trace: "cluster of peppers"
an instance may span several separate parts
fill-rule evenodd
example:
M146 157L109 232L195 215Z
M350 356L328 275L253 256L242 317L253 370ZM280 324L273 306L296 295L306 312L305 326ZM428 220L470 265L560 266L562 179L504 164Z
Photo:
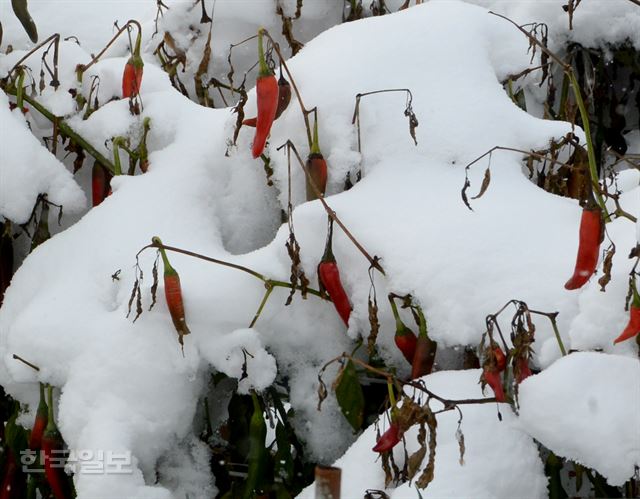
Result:
M490 346L485 351L481 379L483 385L489 385L493 392L497 402L507 402L507 398L503 386L503 374L507 367L507 357L498 344L492 341ZM514 377L516 384L520 384L527 378L532 375L527 356L523 355L514 355L512 358Z
M281 65L278 81L266 61L263 42L264 30L260 28L258 35L259 72L256 82L256 92L257 114L256 118L248 118L243 121L243 125L256 128L252 146L252 155L254 159L260 157L263 153L273 122L278 119L290 103L291 95L291 85L283 76ZM318 193L325 195L328 173L326 161L320 150L318 136L318 121L316 116L311 149L306 162L306 168L309 173L306 183L306 196L308 202L318 198Z
M133 52L125 65L122 80L122 98L135 98L139 93L142 82L144 64L141 55L141 33L138 32ZM92 206L95 207L102 203L111 193L110 183L113 175L108 169L96 161L92 170ZM145 172L145 166L141 162L141 167Z
M52 496L56 499L70 499L73 495L70 479L59 464L59 459L54 456L64 450L64 442L55 422L53 412L53 387L48 386L48 405L45 396L45 386L40 383L40 398L35 420L28 441L28 449L43 458L41 464L44 470L44 476ZM25 492L24 487L25 475L19 467L13 452L10 447L5 466L4 477L0 491L0 499L36 498L36 488L40 488L34 476L29 475Z
M396 324L396 329L394 337L395 344L412 367L411 374L411 379L416 379L431 373L434 364L437 347L437 342L430 339L428 335L426 319L420 307L412 305L412 309L416 315L419 328L419 335L417 336L401 319L393 294L390 294L389 299Z

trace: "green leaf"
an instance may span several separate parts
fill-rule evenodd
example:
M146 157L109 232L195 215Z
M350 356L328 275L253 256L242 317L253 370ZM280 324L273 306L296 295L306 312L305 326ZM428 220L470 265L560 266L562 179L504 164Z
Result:
M355 366L350 359L345 365L342 371L337 378L335 386L335 392L338 403L344 415L353 428L357 431L361 428L363 421L364 407L365 403L363 391L356 372Z

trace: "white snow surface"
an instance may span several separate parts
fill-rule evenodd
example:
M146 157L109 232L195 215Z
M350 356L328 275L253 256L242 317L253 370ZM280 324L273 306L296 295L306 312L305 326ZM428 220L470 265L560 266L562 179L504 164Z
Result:
M605 476L610 485L623 485L634 472L634 467L640 465L640 362L636 359L595 352L577 352L564 357L542 372L525 380L520 387L520 411L519 420L524 430L537 440L560 456L573 460L587 467L594 468Z
M53 203L64 206L65 210L76 213L86 205L86 196L71 174L59 160L45 148L29 130L25 119L17 108L12 111L9 108L9 101L4 91L0 93L0 215L18 224L26 222L29 218L38 195L44 193L48 194L48 200Z
M354 308L348 334L332 306L311 296L284 308L287 290L276 288L253 330L247 329L265 291L261 282L248 274L176 253L168 254L181 277L188 327L183 356L167 311L161 279L156 307L149 312L153 250L140 255L144 313L134 324L125 314L135 275L135 254L157 234L168 244L243 265L274 279L287 281L291 266L284 246L288 233L280 224L280 209L287 203L287 156L275 149L290 138L304 157L308 152L302 117L295 98L273 127L267 153L272 157L275 187L266 187L262 162L250 159L253 129L242 128L237 146L225 154L235 118L228 109L204 109L174 90L150 53L155 45L146 43L143 116L131 117L127 101L106 102L117 93L127 49L123 44L92 70L101 77L101 108L83 121L66 90L76 85L72 69L111 36L111 20L85 34L88 48L66 42L61 51L61 90L46 89L41 101L61 114L103 154L112 155L104 143L117 134L138 138L143 117L151 117L149 173L113 180L113 195L74 224L39 247L16 272L0 312L0 382L11 395L28 404L36 401L38 379L62 388L57 410L62 434L72 449L132 450L134 475L77 475L76 484L79 499L107 492L117 497L194 497L189 480L198 482L208 498L212 487L206 467L207 451L192 444L194 415L211 369L240 377L244 347L251 355L240 389L265 388L278 373L289 378L295 424L314 460L334 462L355 439L332 397L317 412L316 379L320 365L354 346L355 337L368 334L367 299L369 288L368 263L337 227L333 244L342 279ZM464 165L497 144L522 149L540 148L571 130L570 124L537 119L517 108L503 90L500 80L529 66L528 43L514 27L479 7L453 1L433 1L396 14L341 25L323 32L288 62L307 107L318 106L320 145L329 165L328 203L368 251L380 257L387 276L376 275L381 325L380 354L406 373L407 367L393 343L391 314L382 298L390 291L413 294L424 307L432 336L442 348L479 343L485 317L514 297L525 301L534 309L559 312L558 323L566 348L603 348L617 364L633 362L634 345L611 345L628 317L624 309L629 261L617 256L608 292L602 294L594 278L582 291L568 292L562 286L573 270L580 216L578 203L548 194L526 179L518 153L495 152L491 160L492 184L483 198L473 201L474 213L463 206ZM497 422L494 405L465 408L468 464L457 466L454 414L443 414L436 478L426 493L465 496L545 496L544 476L531 439L523 434L505 406L503 423ZM315 269L324 248L327 217L319 202L304 203L304 177L294 158L292 165L294 221L304 269L316 288ZM563 361L549 323L536 319L536 362L552 387L564 383ZM379 488L381 472L372 452L373 430L368 428L340 464L345 468L363 464L361 487ZM351 121L356 94L385 88L410 88L419 125L415 147L403 113L406 100L402 93L367 96L361 102L362 156ZM50 183L41 187L68 209L84 200L76 184L48 152L37 166L50 165ZM477 371L436 373L429 378L448 398L476 392ZM568 448L575 460L590 464L615 484L632 473L592 459L591 448ZM609 233L623 256L636 244L636 227L623 218L610 225ZM638 174L625 172L623 205L638 216ZM504 458L485 459L489 424L504 435ZM144 20L145 32L153 33L154 3L121 2ZM28 133L22 116L0 110L4 135L7 121L15 134ZM200 15L184 5L171 8L161 22L176 22ZM634 399L621 398L616 406L599 404L600 413L632 414ZM346 173L362 167L364 179L347 192L341 192ZM478 192L487 159L471 168L472 194ZM245 30L252 34L263 11L244 9ZM46 33L44 3L31 1L34 18ZM194 474L175 473L171 462L194 460ZM11 358L15 352L41 367L39 375ZM602 368L602 382L613 388L619 376ZM0 59L5 72L21 56L18 51ZM245 110L248 117L256 111L253 90ZM322 24L323 12L319 6L308 15ZM416 493L407 486L401 486L393 497ZM523 385L535 400L534 377ZM247 45L245 59L255 58L255 45ZM466 478L446 483L453 470ZM495 479L526 474L527 480ZM43 148L33 139L30 155ZM162 475L156 485L155 470L158 463ZM68 2L83 10L90 3ZM61 20L51 12L51 25ZM12 32L4 23L6 41Z

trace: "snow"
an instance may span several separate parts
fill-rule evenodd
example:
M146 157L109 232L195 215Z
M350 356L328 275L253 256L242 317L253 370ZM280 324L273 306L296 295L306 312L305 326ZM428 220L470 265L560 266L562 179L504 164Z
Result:
M42 37L56 29L72 27L83 47L69 41L61 44L61 89L46 89L38 99L61 115L102 154L112 158L111 137L123 135L138 143L144 116L152 119L148 140L150 167L145 175L113 179L113 195L31 253L15 274L0 313L0 384L19 401L34 404L39 380L61 387L58 410L61 432L71 449L104 449L133 452L133 475L77 475L75 484L80 498L92 498L106 490L120 498L211 497L215 485L208 469L208 451L196 441L197 406L212 370L241 379L246 355L246 375L237 390L266 389L277 377L288 378L294 427L304 441L310 459L343 467L344 497L384 486L382 470L371 451L376 435L372 427L355 437L332 395L317 412L317 372L326 361L354 348L354 340L367 334L368 262L337 227L333 246L343 282L354 308L348 332L331 304L310 296L283 307L289 290L276 287L254 328L247 329L266 291L262 282L249 274L172 252L168 256L181 277L187 323L191 330L182 353L165 302L161 278L156 306L149 312L153 249L141 253L143 314L134 322L125 315L135 276L135 254L157 234L167 244L254 269L268 278L287 281L291 270L279 211L287 205L287 160L278 146L291 139L304 159L308 151L302 117L295 99L274 125L267 152L272 159L274 187L267 187L262 162L250 159L253 129L242 128L236 148L228 145L236 118L229 108L212 109L199 106L173 89L154 56L154 2L33 2L29 3ZM607 354L575 353L563 359L549 322L536 319L535 364L544 370L522 384L520 418L505 405L499 422L495 404L464 407L465 466L458 465L457 412L440 414L436 475L423 497L544 497L547 485L533 437L560 454L594 467L614 485L630 478L638 450L629 425L612 435L617 420L638 412L633 382L622 383L622 370L637 369L633 343L611 344L627 320L624 304L630 263L624 257L638 240L632 223L621 218L608 225L608 234L618 247L611 282L603 294L594 278L581 292L563 290L575 262L580 208L576 202L544 192L526 178L519 153L495 151L491 159L492 182L486 194L467 209L460 198L466 164L497 145L527 150L542 148L571 130L571 124L539 119L520 110L508 97L499 81L529 66L528 41L510 24L479 7L455 1L433 1L396 14L339 25L341 12L324 2L305 4L298 34L308 45L287 63L308 107L318 107L320 146L329 164L328 203L370 254L380 257L387 276L375 275L382 326L378 341L380 355L406 375L408 368L393 343L393 321L385 299L388 292L412 293L425 309L431 337L439 342L439 368L446 368L447 348L478 344L488 315L514 297L541 311L559 312L558 325L567 349L604 349ZM70 211L82 209L89 182L86 165L76 180L36 139L48 133L46 121L27 114L35 135L1 95L0 214L18 223L27 219L38 192ZM85 74L81 87L75 82L74 65L98 51L111 35L116 16L121 24L132 16L143 21L145 67L141 116L130 116L128 101L116 99L127 51L125 38ZM228 45L254 33L261 22L276 34L281 26L270 5L218 0L210 75L226 75ZM326 214L319 202L306 203L304 177L294 158L291 166L295 229L305 273L317 289L315 272L326 238ZM190 61L180 77L191 83L205 38L186 27L199 24L200 8L192 2L168 2L170 8L159 21L159 33L170 30ZM447 397L480 397L479 371L442 371L425 378L431 390ZM362 154L358 154L356 131L351 122L356 94L385 88L410 88L418 121L417 147L409 135L404 93L364 96L360 106ZM76 87L87 96L92 76L100 76L99 109L83 120L67 90ZM6 73L31 45L10 15L2 42L15 41L16 51L0 58L0 68ZM638 216L638 172L624 171L621 176L624 208ZM542 2L484 2L529 19L543 13ZM237 81L255 60L255 41L236 49ZM595 15L588 1L576 10L574 37L584 36ZM593 399L598 405L572 433L558 430L576 422L562 418ZM615 444L578 441L588 431L600 438L624 439L625 454L614 459ZM478 192L487 158L470 168L471 194ZM345 175L362 168L363 180L343 193ZM415 497L415 490L406 484L389 491L393 497ZM38 375L11 357L15 352L42 368ZM613 31L615 39L635 26L635 14ZM251 89L244 113L255 114L255 92ZM613 16L632 7L611 0ZM414 429L406 436L410 452L416 446ZM213 403L219 421L226 405ZM604 32L595 30L590 41L597 44ZM559 19L551 27L567 35ZM74 24L65 20L73 6ZM91 21L99 8L102 22ZM39 57L28 60L37 69ZM295 2L284 3L290 13Z
M563 358L539 374L524 381L520 388L520 412L519 421L526 432L558 455L596 469L605 476L611 485L621 485L625 483L640 463L640 362L635 359L595 352L577 352Z
M12 112L9 108L9 102L5 93L0 91L0 119L2 123L2 132L0 136L0 195L0 215L18 223L25 223L29 218L38 195L47 192L49 201L55 204L63 205L65 210L72 212L81 210L86 204L85 194L61 162L45 148L29 130L20 110L16 109Z

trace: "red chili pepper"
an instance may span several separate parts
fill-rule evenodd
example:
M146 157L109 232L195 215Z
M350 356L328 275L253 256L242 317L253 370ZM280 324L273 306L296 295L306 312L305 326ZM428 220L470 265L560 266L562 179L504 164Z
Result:
M314 126L313 140L311 150L306 162L306 168L315 185L322 195L325 194L328 175L327 166L325 159L320 151L318 137L318 123L316 118ZM306 191L307 201L318 199L316 192L313 188L308 177L306 180Z
M53 387L49 386L48 393L48 420L46 428L42 438L42 448L43 452L45 476L53 494L56 499L66 499L70 498L68 482L68 478L60 464L60 460L64 446L64 442L59 432L54 420L53 409Z
M518 384L522 383L522 381L532 375L532 372L529 366L528 361L525 357L520 357L516 363L516 368L514 373L516 382Z
M502 380L500 374L497 370L492 370L486 367L483 370L482 378L486 384L488 384L492 388L495 397L498 402L505 402L506 399L502 385Z
M7 454L7 458L5 462L4 475L0 491L0 499L18 499L20 496L20 492L16 489L20 488L20 484L18 483L20 470L17 465L13 452L9 449Z
M332 251L332 241L333 221L329 218L329 225L327 241L324 254L321 261L318 266L318 274L321 291L326 291L333 303L336 310L346 325L348 326L351 309L350 302L341 282L338 267Z
M390 451L391 449L401 441L402 436L398 423L392 422L389 428L380 436L372 450L375 452L381 453Z
M278 82L266 63L263 48L263 28L258 31L258 45L260 69L256 84L256 90L257 112L256 131L253 142L252 151L253 159L257 158L262 154L273 123L278 105Z
M417 337L413 331L404 323L400 317L393 295L389 294L389 299L396 324L396 329L394 337L395 344L402 353L409 364L412 364L415 353L417 342Z
M282 67L280 67L280 76L278 82L278 103L274 119L274 121L278 119L284 110L288 107L291 97L291 86L287 80L283 78ZM257 117L245 119L242 123L243 125L251 127L256 127L257 121Z
M113 175L102 165L97 162L95 162L92 169L92 203L93 207L97 206L111 193L110 182Z
M132 55L128 60L125 66L122 82L122 98L130 98L139 94L142 82L144 64L140 54L141 38L141 33L139 32L138 34L134 51Z
M40 383L40 398L33 427L29 439L29 449L33 451L38 451L41 447L43 434L48 423L48 407L45 399L44 384Z
M433 368L437 347L437 343L428 337L426 320L420 307L416 307L419 318L419 333L414 357L412 363L411 379L416 379L431 373Z
M168 308L175 328L179 336L179 343L183 346L183 336L191 333L186 323L185 316L183 297L181 289L180 278L178 273L171 265L165 251L162 247L162 241L157 236L152 239L153 243L160 245L159 249L163 260L164 268L164 280L165 296Z
M246 126L252 127L256 127L257 122L257 118L255 116L254 118L250 118L243 120L242 124Z
M570 290L579 289L588 281L595 271L598 261L600 244L602 240L603 227L601 210L597 207L587 207L583 209L580 226L579 235L579 245L574 273L565 285L565 289Z
M493 349L494 354L495 356L495 360L496 366L499 371L503 371L506 367L507 363L506 357L504 353L500 347L496 344Z
M614 340L614 344L633 338L640 333L640 296L635 285L635 281L632 281L633 296L633 300L630 307L630 314L628 324L620 335Z

